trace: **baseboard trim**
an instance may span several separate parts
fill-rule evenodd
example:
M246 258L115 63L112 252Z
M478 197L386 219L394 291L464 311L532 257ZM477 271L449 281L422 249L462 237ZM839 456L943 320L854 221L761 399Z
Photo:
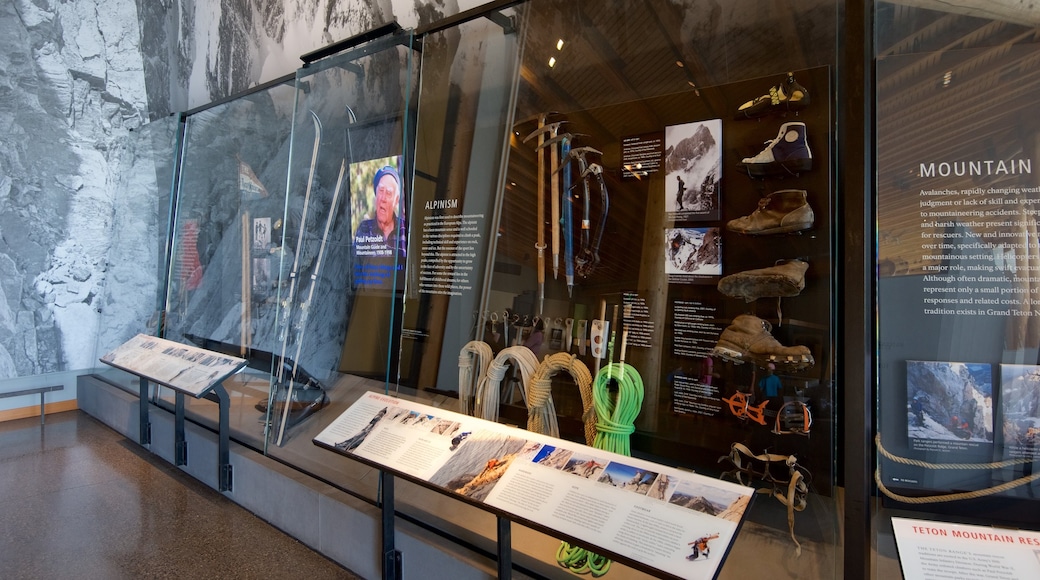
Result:
M37 403L36 405L0 411L0 422L40 416L40 407ZM78 401L75 399L55 402L45 404L45 413L50 414L74 410L78 410Z

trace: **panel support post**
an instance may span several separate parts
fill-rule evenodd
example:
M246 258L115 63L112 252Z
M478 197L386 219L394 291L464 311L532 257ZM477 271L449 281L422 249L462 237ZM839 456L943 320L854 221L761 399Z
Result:
M218 435L218 490L222 492L232 491L233 487L232 467L229 460L229 416L230 398L222 383L218 383L207 397L214 396L218 405L219 412Z
M393 475L384 471L380 471L381 506L382 518L382 528L383 580L401 580L403 576L401 552L395 549L395 520L394 497L394 480Z
M187 445L185 437L184 418L185 411L184 394L180 392L175 392L175 418L174 427L175 435L174 450L175 466L187 465Z
M148 404L149 406L149 395L148 380L142 377L139 380L139 443L143 446L148 446L151 442L151 434Z
M501 516L497 516L497 531L498 539L497 543L498 555L498 579L507 579L511 578L512 563L511 558L511 521Z

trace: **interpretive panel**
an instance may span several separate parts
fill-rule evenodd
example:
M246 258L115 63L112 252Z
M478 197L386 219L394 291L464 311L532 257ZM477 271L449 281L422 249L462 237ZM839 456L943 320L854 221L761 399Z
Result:
M934 580L956 578L981 578L995 580L1014 580L1040 577L1040 533L1026 531L902 518L891 518L904 577L922 580Z
M246 360L152 336L139 334L100 358L104 363L198 398L226 377L242 369L246 364Z
M317 445L355 456L469 499L607 550L662 571L684 578L713 578L737 532L754 489L510 427L376 393L367 393L313 439Z
M999 497L1035 502L1034 492L1026 484L1040 426L1037 410L1037 364L1040 359L1040 244L1037 240L1040 190L1035 139L1020 130L1036 116L1029 110L1006 105L999 85L950 79L918 94L915 99L933 112L954 110L970 98L985 104L972 110L969 123L948 123L936 116L925 121L899 101L907 71L915 70L923 55L884 56L878 63L879 106L878 125L878 418L881 492L894 499L914 497L919 505L999 493ZM1012 502L986 510L997 521L1029 521L1034 509ZM1038 53L1035 45L1016 47L1000 59L1035 59ZM966 50L956 58L976 58L986 50ZM963 464L980 464L991 469L965 469Z

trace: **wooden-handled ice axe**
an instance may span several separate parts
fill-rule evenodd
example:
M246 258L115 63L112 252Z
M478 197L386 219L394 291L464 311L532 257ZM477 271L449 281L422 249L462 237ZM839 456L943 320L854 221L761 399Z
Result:
M542 314L544 305L545 263L545 207L544 176L545 172L543 152L536 147L537 161L537 238L535 246L537 253L537 273L539 292L538 314ZM541 145L545 139L545 132L540 130L545 126L546 118L552 113L544 112L519 122L514 126L519 126L532 121L537 121L537 128L533 135L538 135L538 144Z
M559 224L560 216L559 188L555 178L551 178L551 216L553 271L554 279L558 278L559 264L560 228ZM546 124L524 138L525 142L535 136L539 136L539 143L535 150L540 150L546 147L544 138L547 132L551 139L556 138L560 127L568 121L560 121ZM559 158L557 149L553 146L550 150L550 175L554 175L558 170ZM543 173L540 167L539 172L539 182L543 179Z

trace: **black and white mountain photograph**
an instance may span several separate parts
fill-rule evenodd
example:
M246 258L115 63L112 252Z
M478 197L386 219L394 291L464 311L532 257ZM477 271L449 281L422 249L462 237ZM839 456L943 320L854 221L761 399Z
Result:
M719 185L721 178L722 148L722 119L715 119L665 127L665 208L673 220L719 220Z

